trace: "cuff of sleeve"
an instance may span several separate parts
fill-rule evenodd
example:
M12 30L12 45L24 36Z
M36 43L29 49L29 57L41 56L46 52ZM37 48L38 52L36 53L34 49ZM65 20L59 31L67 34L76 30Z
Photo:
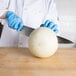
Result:
M4 13L8 10L0 10L0 18Z

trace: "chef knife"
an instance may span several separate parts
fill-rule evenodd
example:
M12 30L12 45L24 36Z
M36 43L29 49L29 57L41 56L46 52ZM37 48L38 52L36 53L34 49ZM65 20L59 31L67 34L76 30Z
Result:
M3 28L3 26L1 22L0 23L0 39L2 34Z
M24 27L21 31L23 32L20 32L29 37L30 34L32 34L30 33L36 29L30 27L24 26ZM58 39L58 43L74 43L72 41L63 37L59 36L57 36Z
M25 25L21 31L21 34L23 34L27 36L29 36L33 30L34 30L36 29L26 26Z

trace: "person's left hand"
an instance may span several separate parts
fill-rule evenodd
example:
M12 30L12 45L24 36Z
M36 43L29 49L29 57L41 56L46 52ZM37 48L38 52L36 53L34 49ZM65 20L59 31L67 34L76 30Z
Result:
M56 34L59 30L58 29L58 26L53 22L49 20L46 20L44 24L41 24L40 28L41 27L46 27L50 29L52 29Z

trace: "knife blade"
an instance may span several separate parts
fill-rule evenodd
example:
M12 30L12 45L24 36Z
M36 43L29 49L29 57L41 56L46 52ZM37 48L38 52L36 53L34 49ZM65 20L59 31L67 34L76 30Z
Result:
M30 27L24 26L24 27L21 31L23 32L21 33L29 37L30 34L32 34L30 33L36 29ZM63 37L59 36L57 36L58 42L59 43L74 43L72 41Z
M58 43L65 43L67 44L70 43L68 44L73 43L72 41L63 37L59 36L57 36L58 40Z
M27 36L29 36L33 30L34 30L36 29L26 26L25 25L21 31L21 33Z

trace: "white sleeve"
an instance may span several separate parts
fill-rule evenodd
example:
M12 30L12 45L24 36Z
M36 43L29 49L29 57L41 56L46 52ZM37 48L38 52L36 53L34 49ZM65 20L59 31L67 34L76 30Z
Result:
M9 1L10 0L5 1L7 0L0 0L0 17L6 10L7 12Z
M49 20L54 22L55 24L59 25L58 15L55 2L53 1L55 0L49 0L48 8L47 13L45 17L45 20Z
M59 18L58 14L55 2L53 1L55 0L49 0L48 9L46 14L45 19L44 21L48 20L52 21L58 26L58 30L61 28L59 28L60 24ZM58 35L60 35L60 31L58 31L57 36Z
M8 10L11 11L15 12L16 10L16 1L18 0L9 0L9 3Z
M9 10L10 11L15 11L15 8L16 0L6 0L8 1L4 0L0 0L0 17L4 12Z
M20 17L22 17L23 9L24 4L24 0L16 0L16 7L15 5L16 10L16 14Z

